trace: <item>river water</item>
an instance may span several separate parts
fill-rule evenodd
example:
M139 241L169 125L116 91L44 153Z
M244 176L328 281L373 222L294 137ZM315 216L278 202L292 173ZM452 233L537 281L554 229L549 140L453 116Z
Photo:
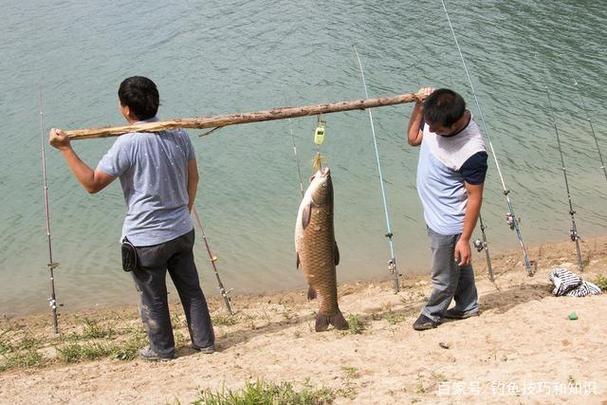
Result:
M452 87L465 97L473 114L479 116L440 1L309 1L231 0L152 2L11 0L3 4L3 23L0 29L0 113L3 123L0 169L0 314L22 314L46 310L48 293L47 251L40 156L41 135L38 99L41 92L45 134L51 126L69 129L122 124L116 93L120 81L130 75L147 75L157 83L161 96L160 118L204 116L362 98L364 94L352 46L356 46L361 56L371 96L402 94L423 86ZM581 236L605 234L607 185L585 114L589 115L603 152L607 155L607 59L605 33L607 9L601 1L448 1L447 5L485 117L487 128L527 244L568 239L570 218L555 134L546 105L545 86L551 91ZM290 130L294 136L305 178L310 175L316 117L228 127L201 139L191 130L201 176L197 205L226 286L238 292L259 292L305 286L303 275L295 269L293 230L300 194ZM131 278L120 269L118 238L125 209L118 182L98 195L90 196L79 187L57 152L47 147L47 158L54 260L61 264L56 271L57 296L66 310L135 302L137 298ZM359 111L327 115L327 137L323 150L334 175L337 235L342 260L337 272L339 280L388 278L386 229L368 115ZM414 182L418 151L405 143L405 132L410 104L373 110L399 269L407 274L427 271L429 251ZM507 209L495 163L491 160L483 212L493 253L518 246L504 219ZM84 160L94 167L113 139L79 141L73 145ZM196 255L204 292L215 295L217 288L199 237ZM587 103L583 110L574 82Z

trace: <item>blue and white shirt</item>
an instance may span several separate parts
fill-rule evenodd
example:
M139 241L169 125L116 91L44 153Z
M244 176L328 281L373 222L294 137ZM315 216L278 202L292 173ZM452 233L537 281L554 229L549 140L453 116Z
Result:
M481 133L476 123L470 118L468 125L457 134L447 137L441 136L429 131L429 125L424 125L417 172L417 190L423 206L425 222L430 229L437 233L444 235L454 235L462 233L467 199L467 193L464 183L475 185L483 184L487 169L487 154Z
M152 246L172 240L187 233L193 229L193 223L188 210L188 160L195 160L195 153L188 134L182 130L154 133L130 133L120 136L100 161L97 168L113 177L119 177L127 207L127 213L123 224L121 240L125 235L134 246ZM154 118L144 122L158 121Z

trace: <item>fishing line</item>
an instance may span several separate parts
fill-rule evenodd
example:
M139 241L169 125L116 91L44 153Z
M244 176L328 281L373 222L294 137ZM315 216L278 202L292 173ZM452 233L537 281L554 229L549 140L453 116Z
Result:
M201 219L195 207L192 207L192 214L201 232L202 236L210 262L218 284L219 291L223 298L226 309L230 315L235 315L231 307L231 299L229 295L232 289L226 290L220 276L215 263L218 259L218 257L213 255L210 248L206 234L205 234Z
M52 316L54 332L58 335L59 331L58 326L57 303L55 291L54 271L60 264L53 261L52 241L51 230L50 213L48 187L48 181L46 163L46 158L45 147L47 140L44 131L44 117L42 97L42 91L39 89L39 111L40 121L41 143L41 159L43 182L44 208L46 232L48 247L48 253L49 261L47 265L49 272L49 284L50 296L48 300Z
M322 168L322 162L321 147L325 140L326 130L326 121L322 119L322 114L317 115L317 125L314 132L314 143L317 151L312 164L314 173Z
M288 119L289 123L290 134L292 142L294 156L299 178L300 192L303 199L305 192L303 184L303 177L301 171L300 163L297 151L297 148L294 135L292 123L291 119L290 118Z
M483 128L486 137L493 157L494 159L506 201L509 210L506 215L506 221L511 230L515 231L518 240L524 256L524 262L527 273L531 277L534 273L534 267L536 263L530 260L526 246L523 240L519 222L521 221L515 215L511 200L509 195L511 190L507 189L501 170L491 139L482 110L475 91L474 86L458 41L447 9L444 0L441 0L442 5L457 49L461 60L478 110L480 115Z
M575 214L576 212L573 207L572 198L570 191L567 170L565 164L563 152L558 129L549 90L547 86L544 86L545 93L548 101L548 105L556 136L557 144L560 156L560 159L565 183L565 187L569 205L569 212L571 219L570 239L576 244L576 250L577 254L579 271L583 271L583 266L579 241L581 239L577 231L577 227L575 219Z
M585 114L586 119L590 127L595 143L601 165L600 167L604 174L606 181L607 179L607 169L604 162L599 143L595 132L594 127L589 115L584 98L578 86L578 82L574 78L574 85L579 98L582 105L582 108Z
M487 227L485 225L483 219L482 214L479 210L479 218L478 216L480 231L481 229L481 239L477 238L472 242L475 248L479 253L484 250L486 259L489 278L491 282L495 282L493 270L491 260L486 232ZM446 71L448 76L450 84L454 84L453 78L449 70ZM444 66L450 66L446 63L444 55L440 55ZM496 288L498 288L496 284Z
M368 109L370 123L376 159L376 163L378 171L381 192L386 224L386 232L385 237L387 238L390 252L390 258L388 262L388 268L394 279L394 289L395 293L400 291L399 274L396 265L396 259L394 251L393 236L387 204L386 194L378 147L374 125L374 123L371 109ZM361 75L365 96L367 99L369 96L363 68L357 49L353 46L354 53L357 59L359 68Z

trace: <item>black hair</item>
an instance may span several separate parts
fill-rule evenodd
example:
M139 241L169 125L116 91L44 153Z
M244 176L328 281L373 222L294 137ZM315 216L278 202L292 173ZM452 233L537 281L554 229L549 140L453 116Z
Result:
M449 89L438 89L425 99L424 104L424 120L429 123L435 124L439 124L445 127L450 127L464 115L466 107L464 99L457 93Z
M138 76L134 76L126 79L121 83L118 92L119 99L122 106L128 106L132 114L139 120L147 120L156 116L159 105L159 94L156 86L154 82L146 77Z

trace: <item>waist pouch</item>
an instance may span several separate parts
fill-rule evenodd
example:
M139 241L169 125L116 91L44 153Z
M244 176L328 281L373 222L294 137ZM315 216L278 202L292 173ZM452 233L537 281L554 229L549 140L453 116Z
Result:
M133 271L138 269L138 258L136 249L125 236L121 243L122 265L123 270L127 272Z

